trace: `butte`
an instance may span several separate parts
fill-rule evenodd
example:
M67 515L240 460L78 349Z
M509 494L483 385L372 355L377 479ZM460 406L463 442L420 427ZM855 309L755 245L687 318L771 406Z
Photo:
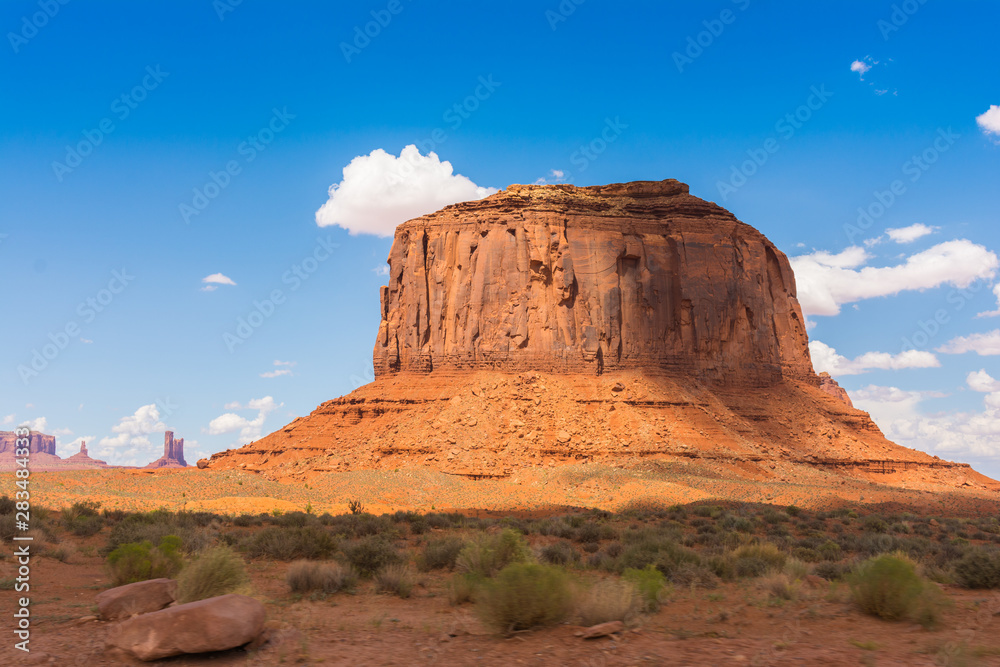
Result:
M388 285L381 288L381 317L373 353L375 381L327 403L260 440L199 462L199 468L252 470L277 479L335 472L423 467L474 478L503 478L521 469L590 463L608 466L692 464L726 479L807 480L831 486L844 476L884 481L911 488L972 486L996 490L1000 485L962 465L889 442L867 413L857 410L832 378L815 374L792 269L785 255L761 233L719 206L690 195L686 184L667 179L588 187L517 185L480 200L456 204L398 225L390 253Z

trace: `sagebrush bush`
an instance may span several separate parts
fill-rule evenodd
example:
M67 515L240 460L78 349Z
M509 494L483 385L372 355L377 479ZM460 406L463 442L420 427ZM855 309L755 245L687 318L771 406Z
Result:
M627 568L622 575L624 580L632 584L638 592L644 611L651 612L656 611L669 592L666 577L654 566L650 565L642 569Z
M0 496L0 515L13 515L16 510L16 501L5 494L4 496Z
M569 542L565 541L561 541L542 547L539 552L540 560L551 564L560 565L569 565L578 559L579 555Z
M228 547L214 547L202 552L183 568L178 577L178 602L185 603L233 593L247 591L250 581L246 569L246 564L240 556Z
M738 548L731 553L735 574L740 577L760 577L770 572L779 570L784 567L787 557L777 546L768 542L763 542L758 544L746 545Z
M182 569L183 561L180 551L181 539L175 536L164 536L156 547L149 541L119 545L108 556L106 562L115 586L152 579L175 576Z
M460 553L456 560L456 569L464 573L472 573L484 578L491 577L510 563L526 561L530 559L530 551L523 537L512 529L507 528L498 534L490 536L484 535L465 546Z
M357 576L351 568L343 566L336 562L320 562L305 560L292 562L286 574L286 582L293 593L300 593L317 592L325 594L330 594L353 588L357 581Z
M371 578L380 570L390 565L394 565L402 562L403 558L392 544L381 537L370 536L350 544L344 551L348 560L362 578Z
M644 602L633 583L622 579L610 578L598 582L577 592L574 605L575 613L581 625L590 626L613 621L631 622L644 606Z
M566 618L572 608L572 593L568 576L565 571L556 566L519 562L514 562L503 568L494 579L485 581L475 598L484 622L498 632L506 633L556 624Z
M401 598L409 598L415 582L412 572L408 567L402 564L393 564L383 568L375 574L374 579L376 592L393 594Z
M1000 553L990 552L980 548L971 550L954 564L954 572L958 583L965 588L974 589L989 589L1000 588Z
M457 573L448 581L447 591L450 604L457 606L464 603L474 601L476 593L485 579L473 573Z
M337 550L337 541L326 529L318 526L295 526L289 527L269 526L249 536L241 543L242 550L250 557L265 557L285 561L300 559L318 559L328 557Z
M417 558L417 566L422 571L428 571L438 569L454 569L459 554L466 545L465 541L457 537L451 536L428 541L424 548Z
M860 564L850 579L852 598L859 608L866 613L890 621L907 619L918 622L925 626L932 626L937 622L941 606L940 593L934 585L927 582L918 575L912 562L901 556L887 554L870 559Z

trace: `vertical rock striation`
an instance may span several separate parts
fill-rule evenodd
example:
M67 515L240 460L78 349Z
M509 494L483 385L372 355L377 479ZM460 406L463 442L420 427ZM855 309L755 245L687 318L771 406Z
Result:
M494 370L513 372L530 370L597 375L607 371L634 369L685 373L711 383L741 386L769 386L786 377L813 377L803 318L796 298L794 277L786 257L760 233L719 207L690 195L685 184L672 180L595 186L515 186L482 200L457 204L398 226L391 251L389 284L381 290L382 318L374 351L376 377L399 372Z

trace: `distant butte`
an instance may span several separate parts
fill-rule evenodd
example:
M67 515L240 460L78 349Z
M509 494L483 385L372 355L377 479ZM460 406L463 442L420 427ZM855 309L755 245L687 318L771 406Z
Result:
M171 430L164 433L164 452L163 456L146 466L148 468L187 467L183 452L184 439L174 439L174 434Z
M586 187L515 185L484 199L457 204L398 225L390 253L388 285L381 288L381 319L373 352L376 380L247 446L214 455L198 467L253 470L274 478L303 477L327 472L421 466L475 478L511 476L517 469L570 463L696 465L714 475L757 481L800 481L833 486L843 474L923 488L966 485L1000 490L1000 485L967 467L890 443L866 413L855 409L833 378L815 374L792 269L785 255L761 233L719 206L690 195L685 184L668 179Z

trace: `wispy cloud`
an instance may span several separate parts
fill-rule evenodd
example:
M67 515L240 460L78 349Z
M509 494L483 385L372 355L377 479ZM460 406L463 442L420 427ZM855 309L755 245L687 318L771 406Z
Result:
M206 285L201 288L202 291L214 291L221 285L236 286L237 283L227 276L221 273L216 273L205 277L200 281Z
M976 121L978 125L984 134L996 140L1000 140L1000 106L996 105L991 105L989 109L981 115L977 116Z

